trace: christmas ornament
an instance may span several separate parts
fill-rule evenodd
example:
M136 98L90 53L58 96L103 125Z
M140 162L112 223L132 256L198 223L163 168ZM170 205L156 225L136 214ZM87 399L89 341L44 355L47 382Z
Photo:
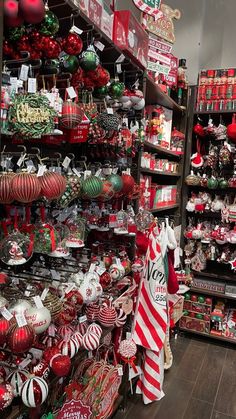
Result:
M14 52L13 46L10 44L8 40L4 40L3 43L3 55L5 56L12 57Z
M80 60L79 62L82 69L86 71L94 70L98 67L99 63L99 58L95 51L93 46L89 46L86 51L82 52L82 53L80 56Z
M122 340L120 343L118 351L122 357L126 358L130 358L134 356L137 352L137 347L135 342L131 339L124 339L126 340Z
M80 178L76 175L69 175L66 180L66 189L62 196L61 197L58 202L59 206L63 208L69 205L69 204L73 199L78 198L80 197L81 187Z
M125 270L121 264L112 264L109 269L109 272L113 281L117 281L122 278L125 274Z
M125 88L125 87L124 83L120 82L115 80L116 81L113 81L109 87L109 95L114 99L118 99L123 95Z
M69 303L73 305L79 310L80 306L81 308L83 304L83 298L79 290L78 289L74 289L70 291L65 293L64 300Z
M227 180L222 178L222 179L219 180L219 187L222 189L226 189L228 186L228 181Z
M64 128L68 129L72 129L77 127L82 121L84 114L82 107L78 106L78 104L68 99L63 104L62 109L61 124Z
M13 325L14 321L14 319L7 320L6 318L2 317L0 319L0 344L1 346L5 344L7 339L7 335L11 326Z
M134 106L133 104L133 109L137 111L138 111L142 110L145 106L145 100L143 97L142 99L138 101Z
M111 284L112 282L112 278L109 272L105 271L101 276L100 274L100 278L99 280L102 287L104 289L108 288Z
M105 306L100 309L100 310L98 318L100 324L105 327L110 327L114 326L115 323L117 318L117 314L115 308L110 306Z
M121 190L124 195L128 195L133 190L135 182L134 179L130 174L125 173L121 176L123 183L123 185L122 190Z
M68 376L69 373L71 368L71 361L69 356L68 355L64 355L58 354L60 355L55 355L50 362L50 365L53 372L56 376L61 377Z
M10 306L9 310L12 315L15 316L18 314L24 314L25 316L26 311L30 309L32 307L30 303L27 300L19 299L11 306Z
M34 342L35 338L35 333L33 329L30 325L21 326L21 327L16 324L14 324L9 330L7 336L7 344L10 350L14 353L20 353L27 352L32 346Z
M0 173L0 203L3 204L8 204L12 203L14 199L12 191L12 183L13 177L16 175L12 172L4 172Z
M98 320L98 316L99 314L100 308L99 304L95 303L92 303L87 305L85 311L88 321L91 322Z
M121 191L123 187L123 181L122 177L116 174L112 174L108 176L107 180L112 183L113 188L116 193Z
M0 410L4 410L5 409L11 404L14 397L14 394L13 389L11 385L3 382L3 383L0 384Z
M199 176L195 175L192 170L191 175L189 175L185 178L185 182L186 184L191 186L194 185L192 186L198 185L200 184L200 180Z
M82 186L82 192L84 197L89 199L93 199L98 197L101 194L103 186L103 182L98 177L94 176L91 176L89 177L83 181Z
M3 5L4 19L5 27L19 27L23 22L23 18L21 15L19 11L19 5L18 1L14 0L4 0Z
M55 347L46 348L43 352L43 358L47 364L49 364L53 357L57 355L61 355L59 348L57 346Z
M104 87L109 83L110 79L110 73L104 68L100 65L99 65L95 71L96 71L96 75L95 84L97 88L98 89ZM108 92L108 87L107 90Z
M79 323L76 328L78 332L82 335L84 335L86 333L88 326L87 318L85 316L85 320L82 316L82 319L79 318Z
M58 315L56 319L57 324L60 325L66 325L71 323L76 317L77 311L75 307L71 304L70 303L65 301L63 304L63 308L61 312Z
M70 338L72 335L74 331L74 329L69 325L62 325L64 326L60 326L57 330L57 333L64 339Z
M94 323L93 323L90 325L89 326L87 330L87 334L93 333L97 335L100 339L102 334L102 329L98 324Z
M106 112L103 112L99 114L97 120L97 124L103 129L107 131L118 131L119 125L119 116L116 114L110 114Z
M194 133L200 137L204 137L205 136L205 132L203 127L200 123L199 121L193 128Z
M36 334L40 334L44 332L49 326L51 322L51 315L49 310L45 307L40 308L36 307L32 307L26 312L25 316L28 324L31 325L34 330Z
M38 223L33 227L34 247L34 252L42 253L47 254L51 254L57 247L59 239L57 233L57 232L52 225L47 222L42 221ZM44 210L44 207L40 209Z
M73 338L71 338L67 340L62 340L58 345L58 349L61 351L62 355L67 355L71 358L73 358L77 353L79 349L79 346L77 340L72 337Z
M66 246L69 248L79 248L84 246L85 227L85 223L82 219L77 216L77 212L76 209L68 219L67 218L66 225L69 230L69 234L67 238L66 239Z
M19 0L19 11L20 13L23 17L26 22L32 24L36 24L40 23L43 19L45 15L45 9L44 2L41 0Z
M7 37L10 41L15 42L19 40L25 33L26 29L24 25L21 26L13 28L8 28L7 35Z
M79 67L79 62L78 58L74 55L65 55L61 58L60 62L61 61L62 68L64 72L68 72L73 74L76 73Z
M45 36L42 38L42 42L44 47L43 51L43 55L47 58L52 59L57 59L61 52L61 47L59 43L59 42L54 39L49 37L50 36Z
M120 327L119 328L124 326L127 320L127 316L123 310L121 309L119 309L117 313L117 317L115 323L116 327Z
M30 46L29 39L28 35L23 35L18 41L16 45L17 46L17 50L20 52L21 51L27 51L29 52L31 48Z
M50 370L48 364L45 360L41 360L37 365L33 367L33 374L38 377L40 377L46 380L46 378L47 380L50 373Z
M29 376L29 372L27 370L21 369L10 373L10 374L7 378L7 380L11 385L13 389L14 395L14 396L18 396L21 394L21 390L23 383L27 380Z
M39 198L39 196L41 191L41 187L40 182L36 174L29 173L26 171L20 171L22 172L16 174L12 179L11 185L12 187L12 192L14 199L20 202L27 203L29 203Z
M0 260L4 263L10 266L14 266L21 265L25 263L29 260L32 255L33 251L33 243L27 235L22 234L18 232L13 232L0 242Z
M83 345L86 350L91 351L92 351L98 348L100 341L100 337L96 334L91 332L87 332L83 337Z
M25 381L22 387L21 393L21 397L23 402L27 407L32 408L41 405L46 399L48 395L48 386L46 382L43 378L39 377L32 377Z
M79 332L78 331L74 333L72 337L76 340L79 347L80 349L83 343L83 335Z
M212 176L212 177L208 179L207 183L207 187L210 189L216 189L218 186L218 180Z
M232 119L232 123L227 126L227 134L231 141L236 142L236 114L233 114Z
M63 309L63 305L59 298L55 295L48 292L44 300L43 301L43 305L50 311L52 319L55 320L56 320L60 313Z
M99 198L102 201L107 201L113 198L115 191L114 191L112 183L108 180L104 180L106 181L103 181L102 190L100 195Z
M44 18L39 27L39 29L38 29L40 34L48 36L53 36L58 32L59 28L59 21L57 17L53 12L49 10L47 6L45 7L46 11Z
M83 48L83 42L79 35L72 31L74 30L72 29L71 28L70 32L63 41L62 43L62 47L65 52L70 55L79 55Z
M62 196L66 189L66 181L65 177L60 174L56 172L53 172L47 171L43 174L44 175L39 177L39 179L41 186L41 194L49 200L58 199Z
M96 98L101 98L99 99L105 98L108 94L108 88L106 85L101 87L96 87L93 92L93 96ZM11 48L10 46L10 50L11 52Z

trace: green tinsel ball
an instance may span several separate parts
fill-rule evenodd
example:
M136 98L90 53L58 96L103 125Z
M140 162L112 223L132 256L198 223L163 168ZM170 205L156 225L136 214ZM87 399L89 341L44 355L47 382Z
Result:
M7 33L7 37L10 41L15 42L19 40L25 33L25 26L23 25L19 27L12 27L8 29Z

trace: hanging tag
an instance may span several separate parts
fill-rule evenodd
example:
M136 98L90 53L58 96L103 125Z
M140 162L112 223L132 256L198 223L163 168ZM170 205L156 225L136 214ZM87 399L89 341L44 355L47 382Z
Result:
M123 376L123 368L124 367L120 366L118 368L118 374L119 376Z
M50 324L48 328L48 335L52 337L55 337L55 325L54 324Z
M10 77L11 88L10 86L11 93L15 93L17 90L17 77Z
M26 156L26 154L22 155L21 156L18 160L17 162L17 166L20 167L24 161L24 160Z
M34 358L38 360L42 358L43 354L43 351L39 349L35 348L31 348L28 352L32 354Z
M17 93L19 89L23 88L23 81L18 79L17 82Z
M80 317L79 316L78 321L80 323L82 323L87 321L87 316L85 315Z
M126 338L127 340L131 339L131 333L130 332L126 332Z
M98 49L101 51L103 51L105 47L105 46L102 42L98 41L95 41L94 44L97 48Z
M116 61L116 63L122 63L125 59L125 58L124 54L121 54Z
M116 71L119 75L120 74L122 73L122 69L121 64L117 64L116 67Z
M63 161L62 164L62 165L66 170L68 168L71 161L71 159L67 156L66 156Z
M102 173L102 169L98 169L95 174L96 177L100 177L101 173Z
M31 362L31 359L29 358L24 359L19 365L18 364L19 369L23 369L27 367Z
M65 295L72 291L75 287L75 286L74 282L73 284L69 284L66 289L65 291Z
M107 108L107 113L110 114L114 114L114 112L113 108Z
M34 296L33 299L35 304L38 309L44 308L42 301L40 297L41 296Z
M97 272L99 276L103 275L104 272L106 272L106 268L103 266L97 266L96 268L96 272Z
M96 265L97 264L91 263L89 270L89 273L93 273L95 271Z
M56 270L52 269L51 268L50 272L53 280L60 280L60 275Z
M19 79L23 81L27 81L28 78L29 66L22 64L20 71L20 74Z
M113 174L117 174L118 170L117 166L116 168L113 168L112 171Z
M39 177L43 176L46 170L46 165L39 165L38 168L37 177Z
M25 291L24 294L24 296L29 297L30 295L30 291Z
M28 93L36 93L37 91L37 85L36 78L28 78Z
M27 172L30 173L33 171L35 171L35 167L33 162L32 160L28 160L27 162L26 160Z
M19 327L22 327L27 325L27 322L23 313L21 314L16 314L15 316L17 323Z
M18 285L19 285L20 282L18 278L14 278L12 281L13 284Z
M66 90L71 100L72 99L73 99L77 97L77 95L74 88L71 86L67 88L66 89Z
M2 315L6 320L10 321L13 317L13 315L5 308L7 307L5 307L0 310L0 311Z
M84 173L84 180L88 178L90 175L91 177L91 171L87 170L85 170Z
M81 175L77 169L76 168L72 168L73 173L76 174L80 179Z
M118 266L122 266L120 258L115 258L116 263Z
M74 24L71 29L71 32L73 32L79 35L81 35L83 32L83 30L82 30L76 26Z
M89 359L93 358L93 354L92 351L89 351L88 353L88 357Z
M42 293L41 296L41 300L44 301L49 291L49 288L45 288Z

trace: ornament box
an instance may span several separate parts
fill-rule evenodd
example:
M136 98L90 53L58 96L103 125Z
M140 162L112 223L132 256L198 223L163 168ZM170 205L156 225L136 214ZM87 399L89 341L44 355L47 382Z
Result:
M201 320L194 318L189 317L187 316L183 316L180 320L179 324L181 329L191 331L203 333L208 334L210 333L210 322L208 321Z
M225 292L225 283L217 281L212 281L203 279L195 278L194 276L193 280L192 285L194 288L198 288L200 290L206 290L210 291L224 294Z

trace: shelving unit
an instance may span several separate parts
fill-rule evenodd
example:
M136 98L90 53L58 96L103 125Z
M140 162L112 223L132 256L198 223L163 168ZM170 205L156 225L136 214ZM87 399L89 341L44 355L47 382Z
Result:
M169 150L159 146L155 145L148 141L144 141L143 145L145 148L145 149L156 152L160 155L163 156L168 157L166 158L170 157L174 159L178 159L178 160L183 156L180 154L178 154L174 151Z
M160 171L147 169L141 168L141 173L145 173L154 175L163 176L167 176L180 177L181 175L177 173L164 172Z
M170 205L164 206L160 208L155 208L151 209L151 212L154 213L159 213L165 211L171 211L171 210L179 208L179 204L172 204L174 205Z

